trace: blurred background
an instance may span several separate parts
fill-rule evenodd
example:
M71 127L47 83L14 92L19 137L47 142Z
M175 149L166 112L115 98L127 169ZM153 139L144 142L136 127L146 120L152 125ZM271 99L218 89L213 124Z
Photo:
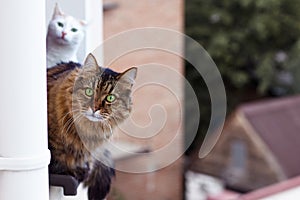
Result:
M205 158L199 159L198 154L207 130L211 115L211 103L207 87L201 76L191 64L180 58L172 57L163 53L152 52L127 56L115 63L115 66L154 62L163 63L183 73L193 88L197 96L201 113L201 119L196 137L183 156L170 166L152 173L136 174L118 172L111 194L110 199L185 199L189 200L222 199L249 199L270 198L274 199L285 191L299 187L300 161L297 155L300 139L299 131L300 125L300 99L297 95L300 89L300 57L300 2L293 0L225 0L221 1L213 0L171 0L136 1L130 0L104 0L104 38L108 38L114 34L134 28L153 26L172 29L186 34L203 46L217 66L221 74L225 85L227 96L227 116L222 134L212 152ZM195 105L185 95L185 122L179 143L187 145L192 121L191 116ZM121 159L116 165L144 162L141 157ZM137 114L150 99L141 95L136 102L143 102L137 110ZM147 145L156 147L158 142L165 139L159 135L158 139L154 139ZM182 49L187 53L191 52L193 47L183 44ZM122 137L124 140L147 146L141 142ZM293 190L290 195L297 195L299 190ZM163 131L170 132L173 125ZM284 182L286 187L276 184Z
M299 83L300 23L300 3L292 0L233 0L215 1L189 0L184 2L185 33L199 42L214 60L222 76L225 85L227 96L227 117L222 134L212 152L203 159L199 159L197 155L207 129L211 115L210 100L206 85L190 63L185 63L185 75L195 90L200 103L201 117L197 137L186 153L188 159L186 182L186 199L292 199L299 197L299 170L300 162L297 155L300 142L299 129L299 107L300 103L298 94L300 87ZM185 135L189 134L189 124L190 120L188 111L186 112ZM186 96L186 110L191 110L191 106ZM192 47L185 46L186 53L192 51ZM298 188L291 192L291 188ZM282 185L282 180L286 187ZM286 194L282 195L284 190Z
M300 45L299 34L300 28L299 19L300 15L299 10L300 3L292 1L270 0L243 0L239 1L231 0L219 2L220 1L211 1L192 0L190 1L185 1L185 33L189 36L196 40L205 48L216 64L222 76L226 88L228 107L228 115L242 102L269 97L278 97L296 94L300 91L299 78L299 57ZM186 63L186 75L188 79L193 85L201 102L209 102L209 95L205 94L206 88L200 76L196 76L192 66ZM209 116L209 108L206 103L201 106L203 115ZM204 123L201 123L201 130L205 129ZM204 120L210 120L206 116ZM190 47L186 46L188 52ZM201 139L194 142L201 141Z

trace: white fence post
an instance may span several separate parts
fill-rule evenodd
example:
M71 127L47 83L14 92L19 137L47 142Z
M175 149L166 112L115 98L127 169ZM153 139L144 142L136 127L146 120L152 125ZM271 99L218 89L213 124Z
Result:
M0 69L0 90L1 94L0 107L0 200L49 200L48 173L47 167L50 159L50 155L47 146L47 124L46 81L46 57L45 38L46 34L45 27L45 1L39 0L29 0L25 1L11 0L9 1L0 1L0 24L1 28L0 39L0 56L1 60Z

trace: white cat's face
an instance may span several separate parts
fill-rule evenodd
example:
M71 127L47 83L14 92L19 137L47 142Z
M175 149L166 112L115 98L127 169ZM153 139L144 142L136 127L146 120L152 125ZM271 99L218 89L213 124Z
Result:
M82 40L84 36L85 24L82 22L76 19L71 16L63 15L57 15L53 17L53 18L50 22L48 28L48 36L50 36L55 43L62 45L75 45L79 44Z

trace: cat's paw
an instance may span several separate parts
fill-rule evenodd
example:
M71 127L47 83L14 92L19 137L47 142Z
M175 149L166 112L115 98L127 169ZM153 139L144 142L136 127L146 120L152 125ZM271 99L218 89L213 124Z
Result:
M89 171L90 171L88 164L87 166L83 168L81 167L77 167L75 171L74 175L79 182L81 182L87 179L89 175Z
M106 166L102 166L100 167L102 168L98 169L97 178L94 179L93 184L89 186L88 190L88 194L89 200L102 200L106 197L110 190L111 184L112 179L115 173L114 169Z
M112 179L115 175L115 171L113 167L113 162L110 153L106 150L103 155L105 162L97 160L94 161L94 163L93 168L92 168L88 178L85 182L85 184L88 188L88 196L89 200L102 200L106 197L110 190Z

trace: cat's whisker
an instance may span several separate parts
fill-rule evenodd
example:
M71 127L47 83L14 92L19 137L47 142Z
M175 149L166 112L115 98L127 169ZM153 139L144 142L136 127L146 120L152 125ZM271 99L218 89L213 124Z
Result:
M73 126L71 125L75 125L76 126L75 122L80 118L83 116L81 114L77 114L77 116L74 116L70 121L68 126L66 130L66 133L68 133L70 128Z
M67 115L68 115L75 111L76 113L76 111L80 111L79 107L78 109L73 109L68 112L65 113L65 115L64 114L62 118L66 116Z
M73 121L73 118L70 118L66 123L65 121L63 128L62 127L62 132L67 134L69 129L70 125L72 125Z
M74 112L80 111L80 109L72 109L72 110L66 113L64 113L66 114L62 116L59 120L65 120L63 119Z
M74 124L74 117L75 119L78 114L77 115L73 114L73 116L65 122L64 123L63 129L61 130L65 130L66 126L68 126L66 130L66 131L63 132L67 133L69 129L72 124L73 122Z
M75 111L76 112L81 110L79 109L74 109L76 110L72 110L68 112L62 117L58 120L64 122L65 118L69 116L71 117L69 118L72 118Z
M74 125L76 126L75 123L80 117L81 119L81 115L78 115L75 119L71 121L66 131L66 135L68 133L70 128ZM69 142L73 143L74 140L75 142L75 137L68 139L71 140L71 139L73 140ZM76 130L76 127L75 128Z

